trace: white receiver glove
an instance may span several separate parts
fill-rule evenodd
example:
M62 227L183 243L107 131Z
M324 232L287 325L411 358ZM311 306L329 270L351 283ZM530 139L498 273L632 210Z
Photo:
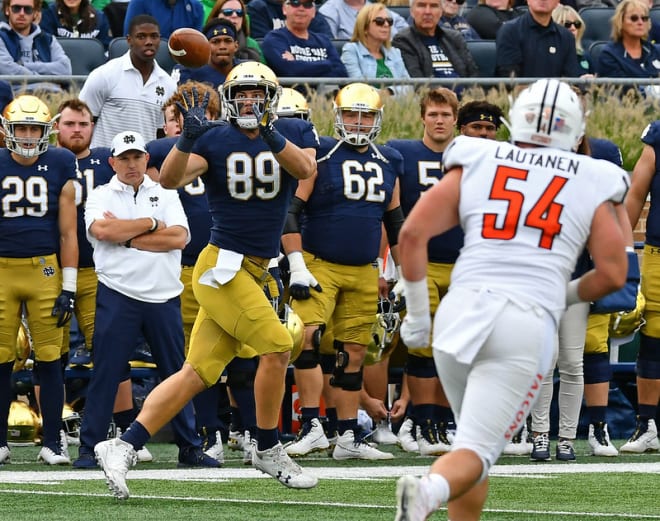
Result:
M401 338L409 349L419 349L426 348L430 345L431 323L430 307L426 277L418 281L407 281L402 276L398 282L402 283L403 290L407 296L406 300L407 312L400 329Z

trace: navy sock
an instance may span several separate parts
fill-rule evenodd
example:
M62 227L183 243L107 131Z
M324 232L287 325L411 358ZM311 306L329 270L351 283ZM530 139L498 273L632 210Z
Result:
M136 418L136 413L135 408L131 408L123 411L113 413L113 419L115 424L117 428L121 429L122 433L127 431L131 424Z
M131 444L136 450L140 450L149 439L151 436L149 432L146 429L139 421L135 420L130 426L127 431L122 434L120 438L124 441Z
M239 410L244 429L250 429L250 427L256 425L256 407L254 397L254 391L253 387L241 387L237 388L231 388L231 392Z
M641 404L641 402L638 406L638 413L640 417L643 421L647 421L650 419L655 419L657 411L657 405Z
M43 420L44 446L49 448L59 454L59 434L62 427L62 413L64 402L64 387L61 361L58 359L50 362L45 362L39 361L36 366L39 373L39 379L41 387L40 399L41 413Z
M329 437L333 437L336 435L338 427L337 411L335 407L326 408L327 425L326 426L326 435Z
M279 441L278 432L277 428L271 429L265 429L257 428L257 432L258 450L263 451L271 448L275 446Z
M313 418L319 418L319 407L301 407L301 422L304 423L310 422Z
M600 422L605 422L605 418L606 414L607 406L587 406L588 416L591 424L596 424Z
M11 378L14 362L7 362L9 363L0 364L0 447L7 446L8 422L8 417L11 404L12 393L11 386Z
M220 420L218 416L219 398L219 384L216 384L198 394L193 399L195 411L196 426L198 433L205 429L207 433L215 433L215 431L220 429Z
M338 420L337 425L338 434L340 435L344 434L347 430L352 430L355 435L357 435L358 427L358 422L357 418L352 418L348 419L342 419Z
M230 425L230 431L237 431L241 433L244 431L244 428L239 408L232 406L230 409L230 418L231 416Z
M414 405L412 408L412 414L414 421L416 425L420 425L427 420L436 421L435 414L436 410L439 406L432 404L421 404L419 405Z

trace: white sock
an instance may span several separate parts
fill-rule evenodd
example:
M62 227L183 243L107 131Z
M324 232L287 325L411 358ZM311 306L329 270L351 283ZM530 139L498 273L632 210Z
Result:
M425 497L427 501L427 506L430 512L435 511L448 503L450 496L450 490L448 481L441 474L431 473L421 479L421 486L424 491L423 497Z

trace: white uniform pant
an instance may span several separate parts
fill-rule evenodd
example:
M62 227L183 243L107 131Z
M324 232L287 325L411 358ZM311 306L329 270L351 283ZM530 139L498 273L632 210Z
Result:
M434 321L438 326L434 332L434 358L440 379L457 421L457 430L451 449L469 449L477 453L484 462L484 476L500 455L504 447L524 422L539 394L543 377L549 369L553 356L556 325L551 315L539 307L528 307L524 309L509 300L495 316L491 332L485 338L480 349L470 364L458 362L455 353L442 352L443 342L451 342L451 338L443 337L442 324L457 317L455 310L468 300L464 290L450 292L443 300ZM471 324L467 323L463 326L468 330Z
M585 339L590 305L586 303L579 303L569 307L562 316L558 332L558 348L549 371L545 376L540 396L536 405L532 411L532 431L544 433L550 431L550 410L553 393L553 376L555 365L558 370L560 379L558 400L559 412L558 436L564 438L575 439L577 430L584 389L583 359Z

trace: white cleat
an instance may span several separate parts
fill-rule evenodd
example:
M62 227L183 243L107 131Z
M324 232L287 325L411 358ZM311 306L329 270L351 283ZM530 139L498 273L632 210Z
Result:
M10 463L10 451L9 447L5 445L0 447L0 465Z
M208 456L218 461L221 465L225 462L224 449L221 434L218 429L213 435L207 437L204 441L206 446L203 452Z
M397 509L395 521L425 521L430 513L426 507L426 503L422 496L423 492L420 479L414 476L404 475L398 479L396 489Z
M655 452L660 450L660 442L658 439L658 434L656 425L654 419L649 419L647 423L641 422L638 418L636 429L632 436L624 445L619 448L620 452L634 453Z
M597 456L604 456L613 457L618 456L618 451L615 446L611 443L606 423L602 422L598 422L597 424L589 424L588 441L592 455Z
M278 442L274 447L263 451L258 451L255 445L253 452L253 464L255 468L275 478L286 487L298 489L306 489L315 487L318 483L318 478L307 473L295 462L290 457L285 451L282 445Z
M406 418L401 425L397 435L397 439L398 443L402 449L407 452L419 452L419 446L413 432L414 428L414 421L410 418Z
M150 451L145 446L140 449L136 451L137 457L137 462L140 463L145 463L152 462L154 458Z
M49 465L70 465L71 463L68 452L68 448L64 431L60 430L60 448L59 452L55 452L51 449L45 446L40 449L37 460Z
M530 455L533 449L533 444L528 442L527 439L528 435L526 426L524 424L519 431L504 448L502 454L505 455Z
M353 430L348 430L337 437L337 442L332 456L336 460L356 459L373 460L385 460L394 459L394 454L387 452L383 452L360 439L356 440Z
M395 445L398 443L398 439L394 433L392 432L390 424L387 420L381 420L376 426L374 431L371 436L371 439L375 442L382 445Z
M243 456L243 465L253 465L253 454L256 449L257 440L252 438L249 430L246 430L242 438L243 440L243 450L242 448Z
M304 423L295 440L285 446L285 450L289 456L304 456L314 452L326 450L330 445L319 419L314 418L310 421Z
M106 476L106 482L110 490L117 499L128 499L129 495L129 490L126 483L126 476L129 469L137 463L137 454L132 445L118 438L113 438L97 444L94 449L97 461Z
M227 445L230 450L243 451L244 445L244 435L239 431L229 431L228 440Z
M427 420L424 426L417 426L416 433L416 437L419 448L419 451L422 456L438 456L446 453L451 450L451 442L449 441L446 428L439 429L438 425L429 420Z

